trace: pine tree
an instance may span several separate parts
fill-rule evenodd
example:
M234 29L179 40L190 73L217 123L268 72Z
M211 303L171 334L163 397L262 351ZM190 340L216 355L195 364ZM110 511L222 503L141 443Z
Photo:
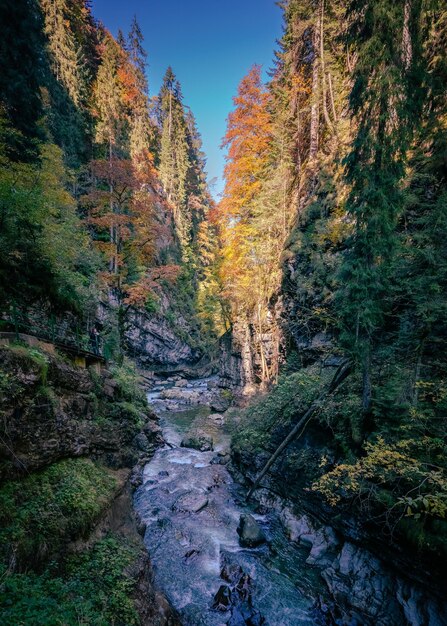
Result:
M3 132L2 141L9 145L10 155L19 160L36 158L38 152L32 145L34 140L42 135L38 123L43 111L40 88L44 81L45 67L45 56L42 18L37 0L6 0L0 4L0 22L2 26L2 35L0 42L0 117L6 116L9 121L7 138ZM20 133L14 133L12 129L17 129Z
M118 74L120 63L120 50L110 34L105 31L101 47L101 59L94 87L94 103L96 120L96 141L107 146L108 157L112 156L122 145L122 136L124 120L124 110L122 96L123 89Z
M149 157L153 134L153 129L150 122L149 112L148 91L148 85L146 77L146 61L147 55L143 47L143 43L144 39L141 30L135 17L134 17L129 35L127 41L126 49L128 53L130 64L130 70L133 75L135 87L134 96L130 104L130 154L135 163L140 159L147 160Z
M372 389L371 372L372 349L376 334L384 322L384 315L389 311L391 282L390 271L398 240L397 225L403 206L402 184L406 154L411 141L411 131L417 119L409 103L409 83L410 71L406 68L402 48L404 21L404 2L360 0L353 0L349 7L350 24L349 42L358 57L354 71L350 105L357 127L351 149L346 159L346 180L351 189L347 202L348 215L352 221L353 232L341 274L342 287L338 296L345 345L360 363L363 374L363 411L370 409Z
M396 298L401 316L401 327L407 330L399 335L400 347L407 355L407 363L414 363L414 374L412 382L412 401L416 406L419 394L419 384L424 375L437 380L439 385L443 384L443 375L439 365L445 352L447 300L447 248L447 171L445 159L447 152L447 132L444 120L447 119L447 98L445 88L447 77L447 63L444 53L447 42L447 12L439 1L428 6L422 5L422 35L425 45L421 46L415 38L410 25L407 41L407 55L409 50L414 73L423 78L424 91L421 123L415 129L414 147L409 160L408 174L409 182L405 191L405 213L400 225L400 235L401 253L395 264L394 274ZM415 93L412 89L408 96L414 99ZM415 67L419 55L420 59L419 67Z
M69 95L76 106L80 106L81 102L85 99L85 81L82 57L82 51L77 43L70 24L67 0L41 0L41 4L45 18L45 33L48 38L52 66L56 79L64 85Z
M188 152L187 129L180 85L172 71L172 67L167 69L159 95L158 116L162 125L160 153L159 175L168 199L173 206L176 229L183 252L187 251L191 241L191 216L188 210L187 201L187 177L190 166Z

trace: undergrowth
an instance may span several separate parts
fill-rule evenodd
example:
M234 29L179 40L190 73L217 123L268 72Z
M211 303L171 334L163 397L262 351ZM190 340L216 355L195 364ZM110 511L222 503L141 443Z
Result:
M135 626L140 623L132 598L136 583L126 572L137 558L139 550L116 536L110 536L98 542L81 554L70 556L62 566L52 563L42 573L28 572L24 574L10 574L4 565L0 569L0 623L4 624L28 626Z

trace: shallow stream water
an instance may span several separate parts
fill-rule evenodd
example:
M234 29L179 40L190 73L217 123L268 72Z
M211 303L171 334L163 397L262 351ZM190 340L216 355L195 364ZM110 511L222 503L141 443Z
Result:
M228 449L230 439L223 426L209 418L209 408L197 407L188 411L161 413L160 420L167 445L158 450L145 469L143 483L135 495L135 507L146 525L145 542L154 567L156 584L164 592L185 626L219 626L225 624L263 624L271 626L288 626L325 623L313 606L321 590L320 571L305 564L308 550L289 543L275 513L256 514L256 507L249 507L244 500L244 491L232 478L225 465L214 464L218 453ZM236 563L249 578L250 594L249 602L258 621L240 621L239 611L217 611L212 608L216 593L226 583L221 576L223 567L234 568ZM267 543L255 549L240 548L237 530L240 515L251 512L262 527L267 538ZM180 442L185 435L198 429L214 438L214 451L204 452L180 447ZM157 401L152 394L149 401Z

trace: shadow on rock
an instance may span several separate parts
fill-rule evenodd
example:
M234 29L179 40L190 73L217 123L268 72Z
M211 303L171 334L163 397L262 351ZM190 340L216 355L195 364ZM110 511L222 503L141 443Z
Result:
M251 589L252 583L251 577L246 573L242 569L239 565L229 563L224 561L221 570L221 577L227 584L221 585L213 600L212 609L216 611L227 612L232 612L227 626L261 626L266 623L264 617L253 606Z

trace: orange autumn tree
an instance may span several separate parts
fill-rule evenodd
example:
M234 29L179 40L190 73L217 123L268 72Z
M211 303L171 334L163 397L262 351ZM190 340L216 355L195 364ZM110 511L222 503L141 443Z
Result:
M228 149L225 176L226 183L223 198L218 207L217 214L222 245L221 279L226 297L230 301L233 320L249 324L254 334L255 346L259 359L262 381L268 382L276 373L271 370L265 351L263 338L268 329L271 319L269 304L278 282L279 270L279 251L283 233L278 234L278 218L275 214L276 209L269 200L266 190L266 183L271 175L272 145L274 128L271 115L271 95L262 82L260 66L254 65L240 83L237 95L234 99L235 109L229 116L227 130L222 145Z
M102 159L93 160L90 165L90 189L83 200L88 222L97 248L102 252L107 269L102 275L106 287L113 290L118 301L127 305L144 306L148 298L156 296L155 292L162 281L173 280L178 270L175 265L156 269L156 243L160 227L156 218L154 190L157 186L157 174L150 149L151 138L154 131L149 118L148 89L145 73L145 62L146 54L142 46L142 35L135 18L127 42L117 42L108 31L104 32L98 51L101 60L94 88L94 114L96 118L96 141L103 155Z
M270 96L261 79L261 69L260 65L254 65L242 80L238 88L238 94L233 100L236 109L230 113L227 122L227 131L221 146L228 149L224 174L226 183L223 198L219 207L219 213L225 218L245 219L249 217L250 207L261 187L266 165L268 160L268 153L272 130L272 123L268 108Z
M257 204L263 183L269 158L269 150L272 133L272 124L268 108L270 96L262 82L260 66L254 65L240 83L237 95L234 99L235 108L228 118L227 132L221 145L228 149L226 157L227 162L224 173L226 182L223 197L217 209L217 216L222 242L222 256L221 273L225 294L229 298L235 316L242 312L250 313L253 308L256 297L252 290L256 261L255 239L257 235L253 222L258 209Z
M83 203L87 210L88 216L88 222L94 233L94 239L97 246L104 255L108 262L108 283L118 288L123 286L123 267L125 263L125 247L134 235L137 221L141 219L141 214L144 210L147 214L142 223L149 223L151 216L151 207L138 202L137 194L140 187L137 173L130 160L117 158L113 156L108 160L96 160L91 163L92 186L90 191L83 199ZM142 253L148 260L153 253L153 238L148 236L142 247Z
M103 273L103 278L107 286L114 289L119 300L134 306L143 306L149 296L157 297L156 293L162 281L172 282L178 274L178 265L156 266L156 239L159 234L154 211L155 198L151 190L151 170L136 168L130 160L112 157L111 161L98 160L91 163L92 186L90 192L83 197L83 204L87 213L87 221L91 229L96 246L103 254L109 269Z

